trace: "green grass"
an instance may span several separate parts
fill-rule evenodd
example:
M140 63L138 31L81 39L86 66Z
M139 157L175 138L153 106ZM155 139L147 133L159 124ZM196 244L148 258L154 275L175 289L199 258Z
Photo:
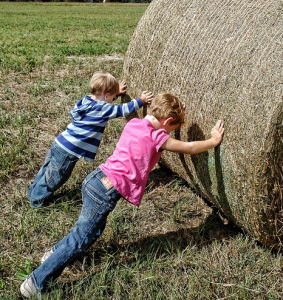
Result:
M57 192L55 202L45 210L37 211L31 209L26 201L27 189L44 160L50 144L59 132L70 122L69 111L77 100L87 92L89 80L94 71L105 70L120 79L125 51L135 28L147 5L60 4L0 2L1 25L0 30L0 188L0 300L20 299L19 287L24 277L40 264L40 259L46 248L51 247L70 231L78 216L81 208L81 182L89 172L111 155L125 123L123 119L112 120L107 126L99 152L93 164L80 159L70 180ZM151 173L142 203L139 209L122 200L110 217L105 232L93 247L80 256L68 272L63 273L46 299L194 299L279 299L283 297L282 256L262 247L216 213L199 198L182 179L162 168L157 168Z
M69 56L87 56L118 53L121 54L125 52L131 35L137 23L136 22L144 11L146 6L142 5L137 6L131 5L115 5L109 6L105 10L105 6L96 4L75 5L71 4L44 4L22 3L15 4L1 3L0 18L1 18L0 39L1 54L0 63L0 71L5 72L14 71L27 73L31 71L36 67L43 64L45 60L60 61L64 61Z

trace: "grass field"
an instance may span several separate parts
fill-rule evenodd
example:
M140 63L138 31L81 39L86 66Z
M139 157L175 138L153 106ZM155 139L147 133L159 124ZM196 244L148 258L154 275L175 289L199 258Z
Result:
M111 154L126 122L121 118L109 123L105 132L100 150L94 163L79 161L70 179L58 192L53 204L44 210L32 210L26 200L28 187L44 160L51 143L70 121L69 112L78 99L88 92L88 83L94 71L102 70L110 72L120 80L125 52L135 28L148 5L82 4L11 3L0 2L0 46L0 200L0 300L21 299L19 287L26 275L39 265L42 254L64 236L73 226L79 214L81 206L80 188L84 177ZM240 299L283 299L282 255L272 253L241 232L198 197L183 180L169 171L157 166L150 176L142 204L139 209L122 200L110 217L105 232L95 245L85 253L61 276L45 299Z

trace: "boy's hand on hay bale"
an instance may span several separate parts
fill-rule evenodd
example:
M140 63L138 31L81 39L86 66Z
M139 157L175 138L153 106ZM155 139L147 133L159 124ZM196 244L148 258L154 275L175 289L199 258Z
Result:
M142 99L143 104L146 104L151 102L153 98L153 96L154 96L152 92L144 91L143 91L141 96L140 97L141 101Z
M119 85L119 96L121 94L125 94L126 92L127 87L126 82L125 80L124 80L120 82Z
M212 138L215 140L216 144L216 146L220 144L223 138L224 133L225 129L224 131L224 125L222 121L220 120L218 120L215 126L212 128L211 133Z

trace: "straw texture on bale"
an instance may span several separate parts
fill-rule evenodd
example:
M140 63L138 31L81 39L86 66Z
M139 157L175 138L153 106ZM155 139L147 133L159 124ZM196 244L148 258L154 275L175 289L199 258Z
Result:
M130 96L138 95L142 90L149 90L155 93L170 92L176 95L186 103L186 126L171 135L184 141L209 139L211 129L219 118L225 122L225 134L223 142L220 147L198 155L183 155L167 152L163 154L162 162L190 183L198 193L214 204L231 220L265 245L280 251L283 247L283 203L282 199L283 185L283 130L282 125L283 111L282 86L283 76L282 72L283 4L282 0L232 0L190 0L154 0L149 6L137 27L130 44L125 59L123 75L127 82Z

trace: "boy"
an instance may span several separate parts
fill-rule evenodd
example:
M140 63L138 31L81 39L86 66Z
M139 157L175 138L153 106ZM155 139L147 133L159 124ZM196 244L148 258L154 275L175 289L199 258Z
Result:
M180 128L184 121L184 107L178 98L170 94L160 94L154 98L150 106L150 113L143 119L133 119L127 123L112 155L107 161L87 176L82 185L82 197L83 201L82 210L77 222L69 234L44 254L41 265L29 275L20 288L22 295L29 297L33 295L40 295L41 291L46 289L49 280L55 280L61 274L65 267L75 259L77 255L91 246L103 232L109 214L115 207L118 200L122 197L139 207L145 188L147 179L150 171L159 160L163 150L188 154L194 154L206 151L220 144L224 134L224 124L219 120L211 132L212 138L203 141L185 142L169 137L170 132Z
M123 80L120 85L117 81L111 74L99 72L93 75L89 86L91 94L80 99L70 112L73 121L67 126L66 130L57 137L51 146L44 163L28 190L28 198L33 208L38 208L47 205L54 192L62 186L69 178L76 164L80 157L90 161L94 160L98 148L100 144L103 133L108 120L127 115L137 110L152 100L153 96L152 92L143 92L140 97L122 105L115 106L112 103L117 94L126 94L126 84Z

